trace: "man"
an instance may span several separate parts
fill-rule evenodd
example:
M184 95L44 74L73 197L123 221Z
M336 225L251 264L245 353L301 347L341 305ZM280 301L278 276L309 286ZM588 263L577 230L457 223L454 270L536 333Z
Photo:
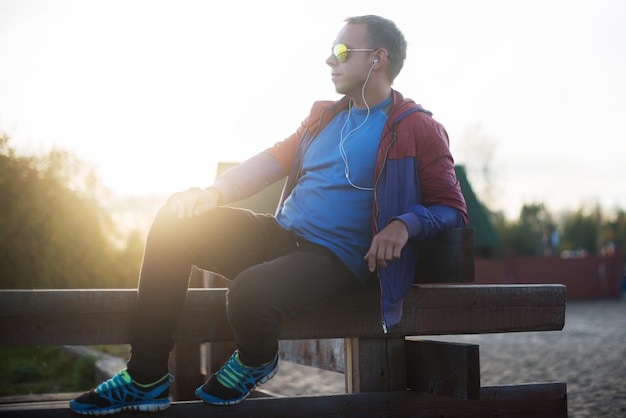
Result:
M345 96L337 102L316 102L307 118L292 136L228 171L207 189L195 188L172 195L156 217L148 235L140 277L131 355L125 370L69 403L72 410L84 414L107 414L125 410L158 411L169 407L168 355L174 345L172 336L187 293L189 273L194 265L232 279L227 295L227 314L238 348L227 363L196 391L197 396L208 404L226 405L241 402L256 388L278 372L278 342L282 320L323 308L325 304L357 290L368 280L380 280L382 332L400 321L402 302L415 274L415 241L434 236L444 229L464 226L467 219L465 203L456 179L447 134L429 112L392 89L392 82L401 70L406 54L406 41L393 22L377 16L347 18L327 60L337 92ZM226 203L248 197L287 175L287 181L275 216L227 207Z

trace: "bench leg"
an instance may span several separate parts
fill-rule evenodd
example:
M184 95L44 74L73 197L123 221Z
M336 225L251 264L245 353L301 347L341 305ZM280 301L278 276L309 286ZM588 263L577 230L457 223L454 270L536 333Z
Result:
M346 392L351 393L405 390L407 387L406 382L405 341L403 336L393 338L353 338L345 339L345 366Z
M205 377L201 374L200 361L200 344L177 344L170 357L170 365L169 363L170 372L175 376L175 380L170 386L170 395L172 399L177 401L188 400L195 400L195 390L203 381Z
M479 345L420 340L408 336L406 343L407 387L418 392L424 392L458 398L475 400L480 397L480 372Z

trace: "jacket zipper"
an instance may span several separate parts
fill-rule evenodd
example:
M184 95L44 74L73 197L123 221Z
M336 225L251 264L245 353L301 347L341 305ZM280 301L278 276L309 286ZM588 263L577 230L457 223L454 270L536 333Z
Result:
M383 165L379 173L377 173L376 180L374 184L374 203L376 210L376 218L377 218L379 208L378 207L377 193L376 192L378 182L381 174L386 164L391 146L395 143L396 135L395 126L394 126L391 140L385 151L383 162ZM383 304L384 296L384 291L380 277L380 267L377 266L376 272L379 284L380 292L381 293L380 300L380 306L381 324L384 334L388 334L388 327L385 319L384 310L384 302ZM374 234L378 233L378 228L377 219L374 219Z

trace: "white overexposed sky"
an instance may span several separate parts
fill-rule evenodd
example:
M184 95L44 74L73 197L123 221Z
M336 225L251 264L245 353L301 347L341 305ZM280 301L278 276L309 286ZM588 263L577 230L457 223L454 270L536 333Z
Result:
M102 183L122 195L166 194L193 186L206 186L214 179L217 161L240 161L288 136L299 124L315 99L337 99L325 60L346 16L374 13L393 19L404 33L410 46L405 66L393 87L430 109L448 131L456 161L467 165L474 188L483 190L480 168L487 163L492 183L489 206L515 218L524 203L544 202L553 211L595 202L607 209L626 206L626 0L533 0L527 1L473 0L408 1L404 0L193 1L185 0L0 0L0 131L12 137L10 144L22 153L44 153L53 146L67 150L95 166Z

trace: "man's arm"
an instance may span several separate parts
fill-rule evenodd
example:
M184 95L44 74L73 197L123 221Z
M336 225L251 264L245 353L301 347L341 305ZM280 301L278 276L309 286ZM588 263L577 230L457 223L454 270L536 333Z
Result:
M257 193L285 176L281 164L268 152L264 151L225 172L210 186L204 189L198 188L191 188L185 191L174 193L166 202L172 211L177 212L179 218L191 217L201 215L213 209L222 204L247 198Z
M368 261L369 270L373 272L377 266L386 267L388 261L400 258L401 252L409 238L422 239L433 236L442 230L461 227L465 226L465 221L462 215L458 210L445 206L439 206L428 208L420 206L418 212L422 212L421 216L411 212L394 218L377 234L373 237L371 246L364 258ZM406 221L411 218L411 222Z
M221 203L227 203L248 198L261 191L270 185L284 177L286 174L280 162L269 151L264 151L228 170L220 176L210 187L219 191L222 200Z

